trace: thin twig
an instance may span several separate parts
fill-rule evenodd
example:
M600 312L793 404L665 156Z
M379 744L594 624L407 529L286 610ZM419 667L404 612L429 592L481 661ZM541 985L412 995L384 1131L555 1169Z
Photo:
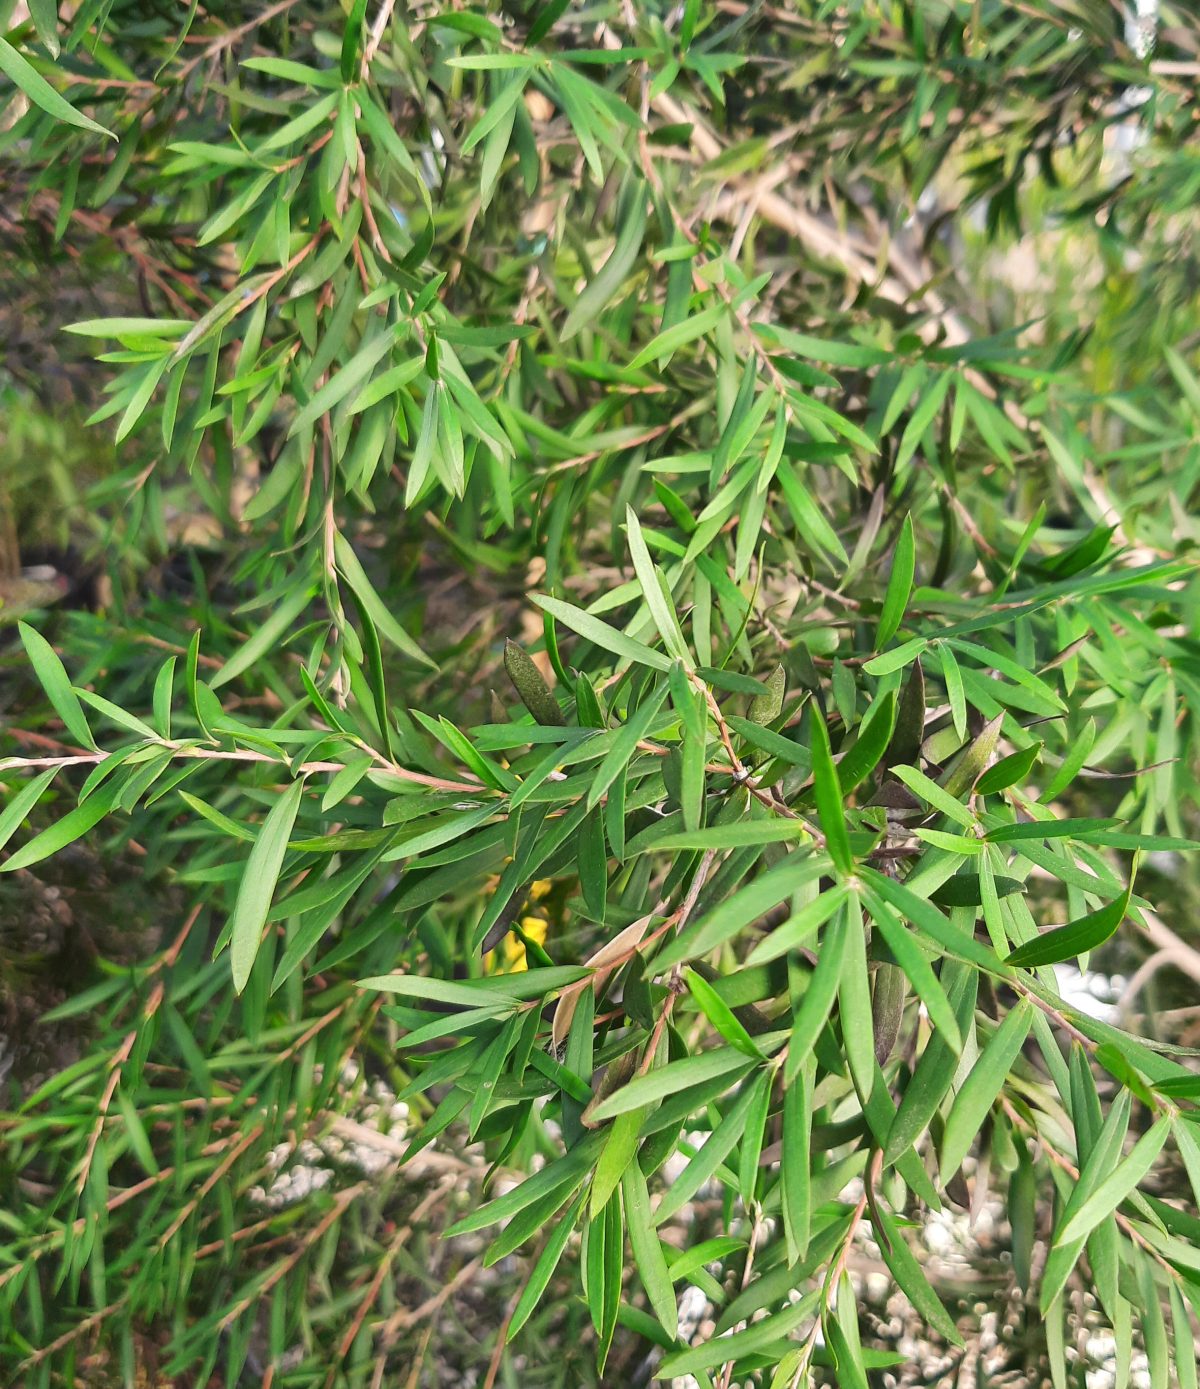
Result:
M159 745L181 759L286 765L283 759L249 749L218 749L179 744L169 740L160 740ZM104 751L49 757L0 759L0 773L10 770L99 765L116 754ZM384 770L400 779L439 790L478 795L486 789L480 783L451 780L409 770L375 753ZM346 762L328 760L302 763L295 770L297 775L316 773L336 773L348 766Z

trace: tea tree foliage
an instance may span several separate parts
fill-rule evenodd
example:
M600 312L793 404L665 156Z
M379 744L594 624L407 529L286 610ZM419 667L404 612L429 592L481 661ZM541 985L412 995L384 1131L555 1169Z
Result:
M27 683L5 734L0 870L31 883L77 841L161 890L161 942L132 960L106 961L49 1019L85 1028L84 1050L10 1103L0 1297L22 1383L71 1383L85 1357L130 1380L148 1342L178 1383L267 1372L286 1385L360 1384L413 1363L397 1346L393 1278L409 1264L411 1194L437 1150L482 1154L484 1195L440 1220L450 1244L486 1231L483 1266L522 1250L523 1280L463 1371L487 1385L522 1346L531 1383L556 1382L555 1318L602 1373L613 1355L704 1384L855 1384L903 1360L861 1318L850 1270L866 1233L928 1335L952 1347L970 1335L970 1313L933 1285L913 1231L929 1213L1005 1194L1013 1264L1056 1385L1067 1385L1084 1290L1124 1346L1135 1330L1154 1384L1195 1383L1200 1076L1154 1025L1103 1022L1062 997L1054 966L1156 928L1161 856L1195 848L1196 580L1189 556L1200 415L1194 344L1197 24L1189 6L1162 6L1156 49L1133 46L1117 8L1071 4L485 5L306 3L168 10L90 1L59 17L49 2L6 11L4 173L33 264L105 267L104 312L67 325L96 357L93 428L117 441L118 469L98 488L118 591L102 615L27 612L8 670ZM272 1149L338 1124L351 1064L390 1083L411 1109L398 1167L271 1211L253 1203ZM1102 286L1086 316L1068 294L1028 324L973 286L990 243L1049 228ZM680 1327L678 1296L692 1282L711 1296L715 1337ZM173 549L190 555L186 583L157 584Z

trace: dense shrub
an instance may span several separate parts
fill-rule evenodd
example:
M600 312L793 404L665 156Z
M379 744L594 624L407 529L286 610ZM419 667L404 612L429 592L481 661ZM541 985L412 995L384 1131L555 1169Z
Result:
M1195 1384L1200 1075L1152 1013L1104 1020L1063 994L1055 966L1103 949L1187 951L1158 915L1195 825L1194 704L1200 693L1191 501L1197 469L1195 13L1163 6L1155 48L1110 5L843 3L444 7L286 0L261 7L38 3L6 10L5 276L22 280L22 337L45 361L8 364L9 422L52 414L41 448L88 457L65 487L73 546L105 574L63 607L9 556L3 737L5 993L20 1028L3 1132L6 1187L0 1290L16 1382L233 1384L568 1383L693 1374L701 1384L864 1384L907 1359L862 1311L854 1261L866 1235L935 1347L976 1344L974 1295L928 1269L918 1228L932 1211L1005 1202L1003 1285L1024 1298L1026 1378L1083 1383L1082 1327L1111 1325L1125 1376L1132 1332L1154 1383ZM522 1274L480 1305L452 1358L425 1365L420 1326L517 1250ZM273 1171L368 1130L384 1162L282 1193ZM40 533L47 465L14 444L7 463L21 546ZM23 1001L50 960L54 1004L36 1025ZM689 1285L712 1304L704 1334L679 1319ZM76 918L50 943L32 932L45 903ZM89 424L53 406L61 372ZM1033 283L1000 256L1032 247Z

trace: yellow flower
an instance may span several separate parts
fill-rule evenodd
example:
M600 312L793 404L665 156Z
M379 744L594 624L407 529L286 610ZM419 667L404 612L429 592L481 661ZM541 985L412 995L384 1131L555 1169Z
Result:
M522 972L529 969L524 942L511 930L505 936L496 950L487 953L483 960L485 972L502 974ZM526 916L520 920L520 927L525 936L540 945L544 944L549 924L540 917Z

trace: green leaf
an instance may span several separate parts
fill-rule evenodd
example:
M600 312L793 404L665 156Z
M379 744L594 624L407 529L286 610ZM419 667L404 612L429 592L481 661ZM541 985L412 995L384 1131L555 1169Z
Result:
M981 776L975 787L976 792L983 795L996 793L1025 780L1043 749L1043 744L1035 743L1028 748L1016 751L997 762Z
M660 1324L673 1341L678 1331L678 1310L672 1280L650 1210L647 1184L637 1161L633 1161L624 1170L621 1177L622 1197L634 1263L651 1307Z
M738 1163L738 1190L747 1209L754 1199L759 1183L759 1171L762 1148L771 1102L774 1077L770 1071L762 1071L755 1081L755 1093L748 1110L744 1136L739 1146Z
M169 358L165 354L156 361L148 365L141 374L137 386L129 400L115 433L115 441L119 443L126 438L141 418L169 364Z
M596 318L600 313L615 303L637 261L646 227L646 198L644 190L639 183L635 195L631 198L614 247L604 264L575 301L561 329L560 338L564 342L573 337Z
M922 654L928 645L928 639L924 637L915 637L899 646L864 663L863 669L867 674L879 677L887 675L906 666Z
M4 848L30 812L37 804L46 788L58 773L58 768L52 767L41 771L20 789L11 799L0 814L0 849Z
M1150 1171L1171 1130L1172 1120L1163 1116L1138 1141L1127 1157L1104 1178L1056 1233L1054 1243L1065 1245L1083 1239L1137 1189L1138 1185Z
M11 872L31 866L57 853L84 835L109 813L115 802L117 792L110 783L91 795L85 802L68 813L13 853L0 867L0 872Z
M974 828L975 818L971 811L953 796L914 767L898 765L890 768L890 772L911 790L935 809L965 828Z
M915 544L912 520L911 515L906 517L894 550L891 571L874 643L876 651L882 650L896 633L904 616L912 590L915 568Z
M60 47L57 30L58 26L57 0L29 0L28 8L39 37L53 58L59 57Z
M1004 967L992 950L967 932L958 928L934 905L907 885L870 867L860 866L859 876L906 919L946 953L957 959L967 961L989 972L1003 974Z
M953 373L945 371L939 375L930 389L922 395L911 415L899 442L893 466L897 473L907 465L930 426L947 394L954 377Z
M655 965L660 971L691 958L707 954L802 887L828 872L829 864L825 856L798 849L760 877L740 888L728 898L691 923L657 955Z
M986 837L988 842L996 844L1066 838L1076 838L1099 831L1105 831L1122 823L1119 819L1051 818L1002 825L988 830Z
M667 685L662 686L643 697L643 701L616 733L610 746L597 770L588 792L587 805L589 810L595 807L624 770L635 752L640 741L646 737L666 697Z
M694 970L689 969L684 972L689 988L699 1007L725 1041L746 1055L759 1060L763 1059L762 1053L745 1028L715 989Z
M1050 965L1079 956L1097 947L1112 936L1127 914L1132 894L1132 881L1120 898L1098 910L1056 929L1044 933L1020 946L1006 957L1006 964L1028 968Z
M943 1184L960 1168L989 1111L1009 1075L1031 1027L1033 1007L1027 999L1021 999L1007 1014L995 1031L970 1071L956 1097L946 1121L941 1150L941 1167Z
M712 1079L728 1076L731 1084L734 1078L748 1070L754 1062L733 1046L723 1046L712 1050L685 1057L637 1077L601 1101L592 1112L591 1118L597 1124L632 1110L642 1108L677 1092Z
M1169 1285L1174 1343L1174 1362L1179 1389L1198 1389L1198 1371L1194 1339L1191 1322L1186 1304L1177 1283L1173 1281Z
M361 346L347 364L329 378L296 414L288 430L289 437L308 429L315 421L332 410L339 402L364 383L378 362L391 348L395 341L395 333L383 332Z
M795 1263L805 1255L809 1244L812 1196L811 1128L813 1068L811 1058L806 1055L805 1063L783 1093L781 1181L786 1245L789 1263Z
M399 650L414 660L432 669L437 669L436 665L404 630L382 601L370 583L353 549L340 532L334 532L334 551L337 567L363 608L368 613L377 629Z
M635 571L650 615L669 654L687 668L691 660L677 617L660 581L660 576L647 549L638 519L632 507L627 506L625 520L627 537Z
M597 920L604 921L608 887L608 867L603 818L599 807L586 814L579 831L577 859L581 886L587 908Z
M807 773L811 768L811 757L809 751L784 734L761 726L751 720L729 714L726 718L728 726L743 737L753 747L787 764L803 768Z
M853 744L841 757L837 765L839 783L843 792L848 795L875 769L889 746L895 727L896 701L894 692L890 691L873 704L860 725L857 738Z
M573 605L546 595L534 594L531 599L547 613L587 640L622 659L663 671L669 671L671 664L671 658L630 637Z
M932 893L930 900L940 907L978 906L984 903L985 897L980 874L959 872L948 879ZM1023 891L1024 883L1014 878L993 876L993 885L998 898Z
M809 838L809 831L802 821L764 818L709 826L688 832L662 835L648 833L644 839L640 835L627 846L627 854L632 855L642 851L721 850L749 846L782 843Z
M253 843L257 837L254 829L233 819L209 804L185 791L180 791L179 796L189 808L214 825L228 836L247 842Z
M606 1134L594 1133L588 1135L563 1155L547 1164L537 1172L503 1195L475 1208L467 1215L447 1228L444 1233L448 1237L470 1233L513 1218L523 1210L562 1186L581 1180L591 1168L607 1138Z
M921 1265L912 1253L896 1223L876 1202L871 1209L871 1220L876 1229L877 1240L885 1262L892 1273L897 1285L924 1321L947 1341L956 1346L964 1345L963 1339L945 1307L931 1286Z
M623 1173L635 1162L642 1126L649 1110L633 1110L618 1115L609 1128L607 1141L598 1161L592 1179L589 1201L589 1218L595 1219L605 1206L622 1179Z
M811 1319L819 1294L815 1291L804 1295L798 1301L764 1317L744 1329L720 1336L693 1347L666 1356L654 1371L654 1378L678 1378L699 1373L727 1363L736 1363L741 1357L752 1355L762 1348L785 1342L795 1329Z
M989 763L995 751L1004 717L1002 712L986 725L941 780L942 787L950 796L957 798L965 796L970 792Z
M695 671L706 683L730 693L743 694L758 698L769 694L768 684L761 680L738 673L706 666L698 666Z
M281 149L302 138L328 120L338 105L340 93L331 92L277 128L255 149L255 153L261 157L272 151ZM209 239L216 239L210 234Z
M817 964L794 1016L788 1047L788 1067L792 1074L796 1073L818 1038L828 1019L837 993L849 945L849 938L854 926L850 913L840 909L825 933L817 957Z
M884 1154L885 1164L895 1163L928 1128L951 1087L960 1061L941 1033L935 1033L931 1038L906 1086L887 1133ZM978 972L970 967L956 964L943 971L946 989L962 1034L966 1033L973 1018L979 978Z
M87 337L112 337L117 339L164 336L169 337L178 337L192 327L192 321L184 319L124 317L99 317L64 325L63 331Z
M724 304L717 304L662 331L633 358L629 364L630 370L636 370L657 359L663 364L668 362L678 348L698 338L709 334L726 315L728 311Z
M28 657L51 704L71 736L84 747L95 751L96 745L82 707L61 661L51 646L40 634L23 622L18 622L18 629Z
M0 69L28 98L32 103L58 120L80 128L90 130L113 139L117 138L113 133L70 105L6 39L0 37Z
M837 884L823 892L814 900L806 904L757 944L746 959L747 966L751 967L768 963L795 949L811 934L833 915L845 900L848 890L844 885Z
M513 53L491 53L485 54L459 55L445 60L448 67L466 70L505 70L534 68L545 60L535 54ZM439 16L439 20L444 20L445 16Z
M853 872L854 864L846 825L844 804L837 770L833 762L827 730L821 714L814 706L810 711L814 788L817 810L829 854L837 871L847 876Z
M421 725L469 769L483 784L495 790L512 792L519 788L517 778L506 768L479 752L465 735L456 726L443 716L436 720L418 710L412 710L413 715Z
M152 697L153 716L157 731L162 738L170 740L171 735L171 706L173 691L174 673L177 661L177 657L171 656L161 666L156 677Z
M772 723L782 712L787 686L787 677L783 665L778 662L767 679L765 692L756 694L749 707L749 720L756 725L764 725Z
M955 731L960 739L965 739L968 727L967 716L967 706L961 671L952 649L948 644L938 643L937 652L941 665L942 676L947 692L947 698L951 708L952 720Z
M930 1020L955 1052L961 1051L962 1040L953 1011L938 979L920 947L893 913L890 907L868 888L866 898L887 947L924 1004Z
M355 78L361 35L368 0L353 0L343 31L343 37L340 55L340 71L343 82L348 84Z
M560 1261L581 1214L583 1199L582 1194L564 1215L558 1217L552 1225L550 1234L531 1272L509 1320L505 1334L509 1340L518 1333L538 1305Z
M721 1117L705 1142L667 1189L654 1214L655 1225L661 1225L677 1214L716 1173L742 1137L750 1109L757 1093L756 1080L745 1079L727 1112Z
M837 991L842 1045L855 1086L862 1097L871 1093L877 1068L874 1053L874 1024L866 948L866 927L858 894L851 892L840 916L846 923L845 946Z
M300 582L275 606L266 620L257 625L253 633L213 677L210 683L212 689L217 689L258 664L266 653L277 649L286 635L294 630L297 619L312 600L312 591L308 583Z
M104 715L119 727L123 728L149 742L158 742L158 735L155 729L139 718L99 695L80 687L73 687L73 693L91 707Z
M303 795L303 781L296 780L278 798L265 819L244 868L230 924L230 951L234 987L239 994L244 990L258 953L272 898Z
M412 974L394 974L368 977L357 981L357 986L366 989L373 989L426 1001L473 1007L495 1002L514 1006L519 1000L519 995L505 988L507 982L503 977L462 981L448 980Z

